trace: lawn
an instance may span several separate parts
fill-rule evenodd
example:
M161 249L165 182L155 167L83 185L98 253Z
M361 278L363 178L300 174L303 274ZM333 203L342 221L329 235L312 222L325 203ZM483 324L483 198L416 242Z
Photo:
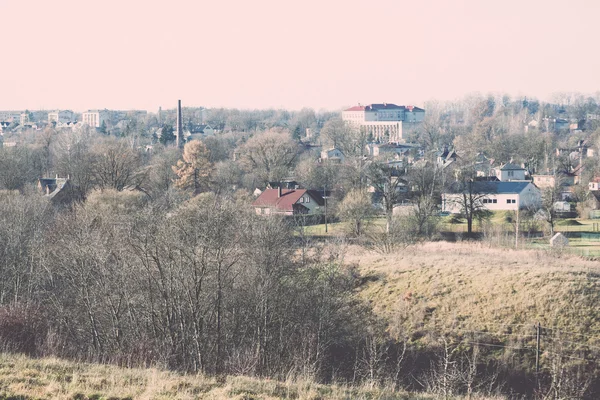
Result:
M569 238L569 246L568 251L574 254L583 256L600 257L600 220L584 219L567 219L558 221L555 225L555 232L565 233ZM486 221L486 229L477 221L473 222L473 232L491 231L494 235L509 235L514 234L514 225L509 221L515 214L505 211L499 211L493 213L490 219ZM304 234L308 236L321 237L337 237L342 236L349 232L348 224L344 222L327 223L327 232L325 232L325 224L309 225L304 228ZM451 216L440 217L440 231L444 232L467 233L467 224L465 219L458 219ZM522 240L522 246L537 249L544 249L549 248L549 237L543 237ZM369 220L365 224L367 231L375 232L384 230L386 221L385 217L377 217ZM545 223L540 221L539 225L545 227ZM525 227L521 226L522 232Z

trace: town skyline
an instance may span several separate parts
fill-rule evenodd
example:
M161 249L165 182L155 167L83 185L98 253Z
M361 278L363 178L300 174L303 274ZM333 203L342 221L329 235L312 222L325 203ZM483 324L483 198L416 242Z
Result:
M357 1L333 1L322 4L312 1L291 5L269 0L250 4L234 1L200 4L177 0L168 6L152 2L105 2L102 7L88 8L73 0L58 0L52 3L6 0L0 2L0 13L11 16L0 27L1 37L19 37L18 45L10 46L0 79L0 109L54 110L123 109L158 110L159 105L168 110L179 98L189 107L258 109L277 108L297 110L303 108L338 110L354 104L385 101L421 105L429 100L454 100L471 93L506 93L513 96L532 96L547 102L555 92L595 93L600 90L599 59L592 51L595 39L589 32L600 5L590 1L577 1L567 7L560 1L498 2L457 1L453 2L433 1L425 7L409 3L383 0L371 8Z

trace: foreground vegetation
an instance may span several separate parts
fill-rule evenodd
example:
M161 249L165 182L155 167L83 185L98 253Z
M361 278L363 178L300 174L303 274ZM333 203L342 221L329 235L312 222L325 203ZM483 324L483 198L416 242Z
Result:
M199 375L183 375L154 368L145 369L121 368L115 366L69 362L53 358L33 359L22 356L0 354L0 399L29 400L29 399L78 400L105 400L150 399L163 400L178 399L182 400L193 399L300 399L371 399L424 400L436 398L430 395L419 395L379 388L367 387L351 387L336 385L321 385L308 381L278 381L237 376L218 378Z

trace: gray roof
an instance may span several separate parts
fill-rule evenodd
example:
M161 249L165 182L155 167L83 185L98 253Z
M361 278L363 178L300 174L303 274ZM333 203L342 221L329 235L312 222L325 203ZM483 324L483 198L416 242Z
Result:
M473 192L483 194L485 193L490 194L519 194L532 182L526 181L478 181L473 183ZM465 184L457 184L452 189L452 193L460 193L467 192L467 188Z
M515 164L509 163L508 163L501 167L501 170L525 170L525 168L522 168L522 167Z
M488 182L476 182L481 184L481 192L488 192L491 194L514 194L520 193L531 183L528 181L510 181L506 182L498 181L492 181Z

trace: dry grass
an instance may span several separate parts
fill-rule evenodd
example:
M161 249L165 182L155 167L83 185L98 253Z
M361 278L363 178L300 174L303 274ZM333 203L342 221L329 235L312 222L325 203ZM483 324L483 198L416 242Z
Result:
M377 312L388 319L391 330L399 335L418 337L427 332L453 332L460 334L469 331L484 331L501 335L519 333L530 335L534 333L533 326L538 321L544 326L572 333L569 340L600 346L600 315L598 309L600 302L600 268L599 263L568 254L543 250L516 250L493 248L481 243L464 242L460 243L433 242L411 247L395 254L384 255L351 247L344 261L358 264L361 271L367 278L360 289L360 295L372 303Z
M42 359L32 359L22 356L0 354L0 399L5 400L54 399L58 400L75 399L119 400L130 399L216 399L300 399L410 399L433 400L434 396L403 393L382 388L352 387L337 385L321 385L306 381L283 382L239 376L230 376L222 380L198 375L182 375L156 369L128 369L104 365L77 363L50 358Z

